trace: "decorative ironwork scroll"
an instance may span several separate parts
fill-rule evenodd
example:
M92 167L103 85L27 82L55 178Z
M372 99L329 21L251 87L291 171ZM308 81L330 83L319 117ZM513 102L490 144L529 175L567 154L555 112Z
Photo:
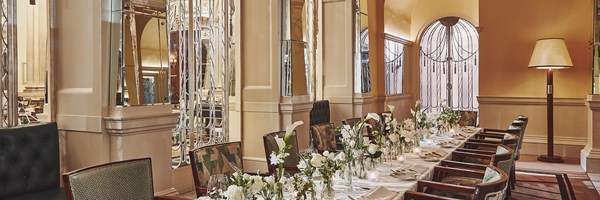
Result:
M420 50L420 96L423 101L423 106L431 110L435 110L439 109L439 102L444 99L447 99L448 105L457 110L478 110L479 106L477 101L478 89L478 52L479 48L478 43L478 33L474 26L465 20L455 17L446 17L432 23L424 32L421 39Z
M1 44L0 47L2 54L0 58L0 107L0 127L8 126L10 127L19 125L18 118L18 106L17 69L17 18L17 0L0 0L1 7L0 12L0 30L1 34L0 39Z
M173 150L179 152L178 158L172 166L176 167L189 163L189 158L185 158L188 150L210 144L228 142L228 115L229 93L233 67L233 20L235 8L233 0L168 0L167 20L169 35L170 57L170 65L174 65L178 71L178 80L175 87L179 89L179 122L173 132L173 136L176 143Z
M385 73L385 89L386 95L400 94L403 92L403 88L404 56L404 44L398 41L392 40L386 38L384 41L384 51Z

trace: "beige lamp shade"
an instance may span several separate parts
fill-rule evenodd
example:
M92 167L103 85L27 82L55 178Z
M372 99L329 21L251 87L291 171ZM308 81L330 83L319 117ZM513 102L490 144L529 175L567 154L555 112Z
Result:
M573 66L572 62L569 55L564 39L558 38L549 38L545 39L541 39L537 41L534 50L533 54L531 58L528 66L529 68L544 69L557 69L572 68Z

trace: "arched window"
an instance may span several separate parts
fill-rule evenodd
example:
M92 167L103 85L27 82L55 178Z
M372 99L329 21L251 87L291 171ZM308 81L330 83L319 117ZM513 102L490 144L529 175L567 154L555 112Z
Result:
M436 21L429 25L424 31L420 41L420 97L423 102L423 106L431 110L435 110L439 109L440 101L447 100L449 106L456 110L478 110L479 106L477 101L478 89L478 33L474 26L467 21L456 17L447 17Z

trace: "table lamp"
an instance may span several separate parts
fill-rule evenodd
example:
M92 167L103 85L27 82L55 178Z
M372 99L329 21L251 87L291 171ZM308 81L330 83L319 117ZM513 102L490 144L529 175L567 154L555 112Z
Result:
M539 39L536 43L532 56L529 63L528 68L543 69L547 70L547 124L547 155L540 155L538 158L539 161L556 163L564 160L559 156L554 156L553 131L553 70L560 69L567 69L573 67L564 39L558 38L546 38L544 39Z

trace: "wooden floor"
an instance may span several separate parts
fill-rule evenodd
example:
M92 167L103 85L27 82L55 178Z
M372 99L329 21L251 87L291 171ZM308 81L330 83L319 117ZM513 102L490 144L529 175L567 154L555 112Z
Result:
M576 195L577 199L594 200L600 200L600 196L599 192L600 186L600 174L591 174L588 176L583 170L580 165L579 159L566 158L564 163L544 163L537 160L537 156L533 155L521 155L520 159L516 164L516 170L523 170L547 172L562 173L568 174L570 180ZM525 180L530 179L533 181L544 181L552 179L552 177L547 178L530 176L525 173L519 173L517 176L517 180ZM182 197L193 199L195 198L195 192L191 192L180 195ZM517 194L514 194L515 199L532 199L531 197ZM556 199L552 196L546 196L546 199ZM543 184L534 186L544 188ZM549 187L545 189L551 189Z
M596 200L600 200L600 195L592 180L583 170L580 165L579 159L565 159L565 163L546 163L537 161L537 156L529 155L522 155L520 160L516 164L517 171L521 170L542 172L563 173L568 174L571 183L573 187L574 192L577 199ZM556 180L556 178L552 176L536 176L526 173L517 173L518 185L538 188L541 192L537 192L534 190L520 190L529 195L524 195L517 193L513 194L514 199L534 199L531 195L539 196L541 198L534 198L537 199L560 199L560 195L552 195L547 192L552 191L558 192L558 188L556 184L548 183L544 184L543 182ZM519 180L523 180L520 183Z

